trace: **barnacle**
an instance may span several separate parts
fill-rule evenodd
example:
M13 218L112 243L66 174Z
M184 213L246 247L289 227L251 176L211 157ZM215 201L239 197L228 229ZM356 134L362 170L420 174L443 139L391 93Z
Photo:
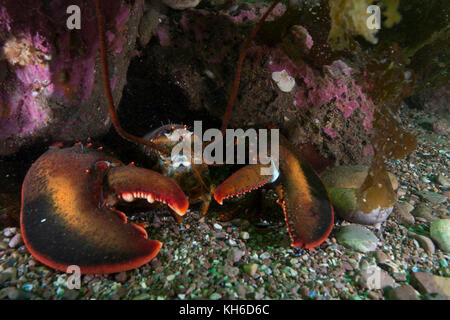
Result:
M288 74L286 70L283 70L279 72L273 72L272 74L272 78L277 84L280 90L284 92L289 92L294 88L295 84L295 79Z

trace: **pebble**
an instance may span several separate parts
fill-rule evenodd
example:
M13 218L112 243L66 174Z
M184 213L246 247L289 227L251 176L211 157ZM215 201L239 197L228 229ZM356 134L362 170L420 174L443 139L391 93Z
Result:
M216 232L214 233L213 234L214 238L219 239L217 240L222 240L226 238L226 234L223 232Z
M8 299L13 300L28 300L33 298L35 296L34 295L30 293L14 287L8 287L2 290L1 289L1 293L6 293Z
M418 205L417 205L413 211L411 213L414 217L418 218L422 218L429 222L431 222L437 218L432 215L432 209L426 206L426 205L422 203Z
M244 240L248 240L250 237L249 233L245 231L244 231L240 233L240 238Z
M218 230L222 230L223 227L219 224L216 223L213 225L214 229Z
M152 297L147 293L143 293L141 294L140 294L132 298L134 300L148 300Z
M18 233L14 235L9 242L8 245L11 248L15 248L23 244L23 241L21 235Z
M408 231L408 236L412 238L417 240L422 248L429 254L434 254L435 250L435 247L433 241L429 238L425 236L417 234L411 231Z
M397 222L405 226L411 226L415 224L415 220L414 216L410 213L414 207L408 203L406 202L400 202L400 201L394 205L394 209L392 215Z
M260 300L264 298L265 289L262 287L256 292L255 293L254 299L256 300Z
M166 278L167 281L173 281L175 278L176 277L175 274L170 274L172 275L168 275Z
M298 274L298 272L292 268L288 266L286 266L283 270L283 271L287 276L296 277Z
M364 227L359 225L349 225L341 227L339 231L337 238L338 243L345 246L360 252L365 253L376 250L379 240L371 231Z
M4 236L8 238L12 237L13 236L17 233L17 229L14 227L8 227L10 228L5 228L3 231Z
M393 274L393 279L394 277L395 281L402 282L406 281L407 279L406 275L404 273L396 272L394 273Z
M78 297L80 293L78 290L67 290L63 293L62 298L64 300L76 300Z
M383 252L380 250L376 250L375 253L375 257L377 261L377 263L386 263L389 259L387 255Z
M342 264L341 264L343 268L347 271L353 271L353 268L349 262L345 261L343 261Z
M423 295L423 300L438 300L447 301L450 299L446 296L441 294L433 293L431 294L427 294Z
M268 259L272 256L268 253L266 252L264 252L260 255L260 259L263 260Z
M418 192L418 195L422 198L432 203L433 204L439 204L444 202L448 200L447 196L443 195L439 193L425 190L423 191Z
M240 261L243 256L244 256L245 252L237 248L232 248L228 253L227 257L234 263L236 263Z
M221 294L217 293L214 293L210 295L209 299L212 300L220 300L222 298Z
M450 299L450 278L447 278L434 275L430 273L420 272L413 272L410 279L411 283L417 290L423 294L430 294L435 293L447 296L447 299Z
M117 282L121 282L122 283L126 281L128 277L127 278L127 273L123 271L123 272L118 273L115 275L115 279Z
M236 267L228 266L230 265L225 265L223 268L223 272L226 276L231 277L236 277L239 273L239 269Z
M405 284L401 286L393 289L394 290L387 290L387 294L385 294L386 297L391 300L419 300L419 298L418 294L412 286L408 284Z
M433 122L433 128L434 132L440 135L449 135L450 133L450 125L448 120L441 118L443 119L439 119Z
M436 179L436 182L440 185L446 188L450 188L450 180L443 175L441 174L439 174Z
M360 274L360 279L359 283L364 287L370 289L383 289L387 287L393 287L395 282L389 274L385 271L375 266L370 266L362 270Z
M431 223L430 232L431 237L438 245L440 249L448 253L450 252L450 220L448 219L436 219Z
M302 287L300 291L301 294L303 298L309 298L310 296L310 289L307 287Z
M0 273L0 285L1 285L6 282L13 280L16 280L17 276L17 272L15 268L11 267L6 269Z
M243 267L243 271L249 275L253 277L256 273L258 269L258 264L252 263L254 264L245 264Z

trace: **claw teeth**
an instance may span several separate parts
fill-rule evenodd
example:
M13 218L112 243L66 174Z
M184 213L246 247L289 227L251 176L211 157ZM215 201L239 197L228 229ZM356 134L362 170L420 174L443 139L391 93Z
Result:
M147 200L149 203L153 203L154 201L153 197L151 197L153 196L149 194L147 197Z
M124 194L123 192L121 196L123 200L127 202L131 202L134 201L134 197L132 193L126 192Z

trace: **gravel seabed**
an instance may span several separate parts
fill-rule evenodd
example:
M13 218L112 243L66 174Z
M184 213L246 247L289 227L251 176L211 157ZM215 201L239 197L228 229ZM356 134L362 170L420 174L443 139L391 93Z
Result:
M429 217L416 217L414 225L409 226L398 218L397 207L387 221L380 226L366 227L380 240L376 251L365 253L357 252L338 243L336 237L341 227L350 223L338 219L330 237L319 247L309 250L297 249L289 246L290 241L282 218L269 221L266 226L256 226L245 219L245 214L226 222L221 222L213 211L204 216L196 212L189 212L180 225L164 210L153 210L149 213L141 213L135 218L148 224L149 237L163 242L163 246L157 257L148 264L134 270L110 275L84 275L81 279L81 288L70 290L66 287L67 274L54 271L33 259L20 239L19 230L10 227L0 232L0 299L200 299L386 299L388 290L372 289L362 271L369 266L378 266L383 272L383 282L395 288L409 283L412 273L420 271L439 276L450 277L448 265L450 256L430 241L418 241L409 232L413 231L429 238L430 221L435 218L449 218L449 189L435 180L437 175L449 179L450 152L447 137L439 135L418 125L419 121L432 117L424 111L403 108L402 120L404 128L418 136L419 147L405 159L388 161L389 170L397 176L400 186L398 193L399 200L410 204L410 208L424 204L431 209ZM427 190L447 197L446 201L433 203L423 198L420 192ZM435 297L425 293L413 292L421 300Z

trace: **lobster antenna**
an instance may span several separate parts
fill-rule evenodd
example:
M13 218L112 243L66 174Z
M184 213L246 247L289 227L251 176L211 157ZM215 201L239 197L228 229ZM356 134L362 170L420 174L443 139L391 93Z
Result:
M104 32L104 21L102 11L101 12L100 0L95 0L97 23L100 42L100 53L102 68L103 82L110 115L114 127L116 131L120 136L126 140L139 144L145 145L151 148L160 152L166 156L170 154L170 153L167 149L157 145L148 140L133 135L125 131L121 126L114 105L111 89L109 77L105 39Z
M241 51L239 57L236 71L234 81L233 89L229 99L227 107L223 119L221 128L222 136L224 135L230 119L238 92L239 88L240 76L242 68L242 65L247 53L249 45L256 35L259 30L262 26L268 15L272 12L274 8L281 0L275 0L268 10L265 13L254 28L244 43Z

